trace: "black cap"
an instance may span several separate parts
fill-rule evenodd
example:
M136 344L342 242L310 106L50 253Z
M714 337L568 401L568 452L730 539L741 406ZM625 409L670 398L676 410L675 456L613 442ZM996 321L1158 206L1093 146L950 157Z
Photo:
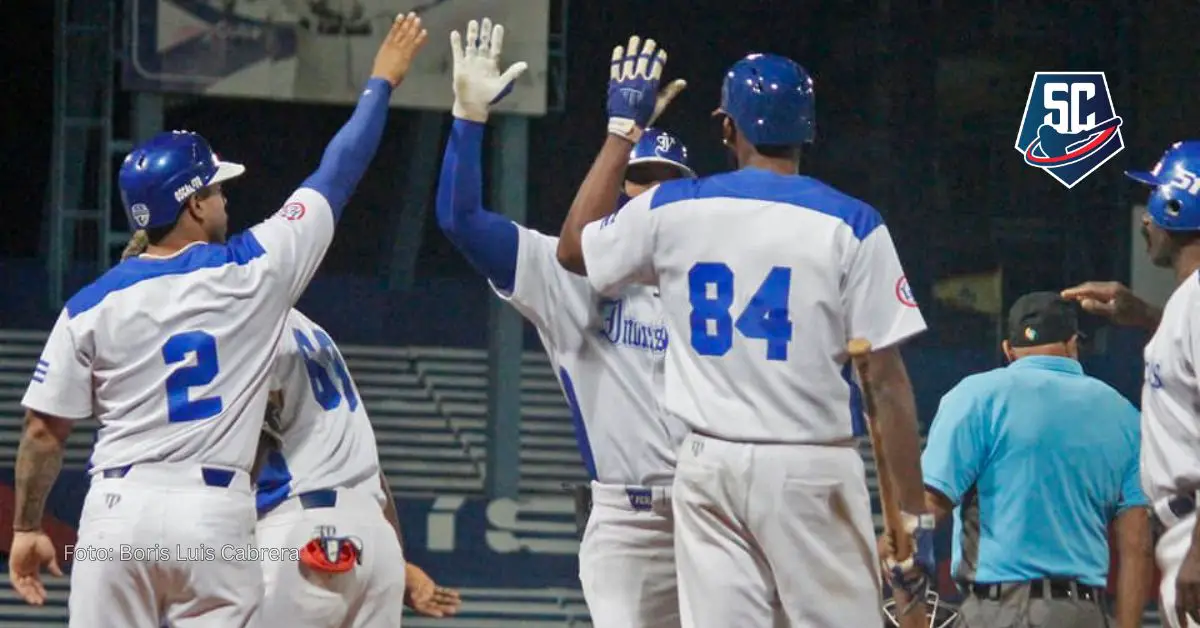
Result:
M1056 292L1044 291L1029 293L1019 298L1010 309L1008 323L1008 339L1011 346L1018 347L1027 347L1068 341L1072 336L1079 335L1078 317L1074 304L1065 300Z

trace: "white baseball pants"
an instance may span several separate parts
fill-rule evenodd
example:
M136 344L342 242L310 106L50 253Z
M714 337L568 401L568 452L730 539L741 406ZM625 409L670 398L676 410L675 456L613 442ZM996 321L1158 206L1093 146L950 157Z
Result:
M674 520L671 510L670 486L635 489L592 482L593 507L579 549L580 579L594 628L680 628L674 541Z
M1181 565L1191 545L1193 530L1196 524L1196 513L1194 512L1185 517L1171 523L1158 540L1155 549L1157 565L1161 572L1160 589L1160 618L1164 626L1172 628L1200 628L1200 624L1188 619L1186 627L1180 624L1175 610L1175 593L1176 579ZM1164 522L1170 518L1164 517Z
M883 625L877 554L870 505L861 456L855 447L735 443L694 434L687 436L680 450L673 492L682 623L685 628L749 628L787 625L796 628L832 628Z
M264 550L262 567L265 589L261 626L286 628L351 628L400 627L405 587L405 564L403 552L394 530L385 518L379 502L367 492L338 488L334 506L305 508L301 496L292 496L260 519L257 526L258 544ZM315 537L317 528L332 526L336 535L356 537L362 543L361 564L344 573L334 574L317 572L295 560L289 550L298 550ZM283 554L284 560L271 560L277 554Z
M83 508L76 547L68 548L73 557L69 598L70 628L160 628L165 620L174 628L241 628L252 624L262 601L262 576L259 562L246 550L254 548L255 504L248 473L194 465L156 463L95 472Z

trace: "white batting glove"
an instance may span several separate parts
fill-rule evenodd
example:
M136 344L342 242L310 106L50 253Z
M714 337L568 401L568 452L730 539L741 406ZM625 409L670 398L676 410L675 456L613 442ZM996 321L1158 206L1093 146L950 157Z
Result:
M501 74L498 65L503 43L504 29L499 23L493 27L489 18L483 18L482 27L474 20L469 21L467 29L467 40L465 49L460 34L456 29L450 36L453 59L453 89L455 96L452 113L455 118L486 123L490 107L510 92L516 79L529 68L525 62L516 62Z

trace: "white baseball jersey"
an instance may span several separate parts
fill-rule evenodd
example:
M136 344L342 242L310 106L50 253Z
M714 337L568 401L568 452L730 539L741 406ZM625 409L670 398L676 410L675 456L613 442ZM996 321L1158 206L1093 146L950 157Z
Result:
M630 286L608 299L595 292L584 278L563 270L556 257L558 239L518 226L519 244L513 294L497 293L516 307L537 329L570 407L581 452L590 476L603 483L646 486L671 483L676 451L686 431L682 423L666 415L661 406L664 356L669 342L657 291L646 286Z
M260 474L257 499L260 511L268 510L291 496L319 489L362 487L376 497L382 506L386 502L379 481L380 467L375 435L363 402L340 352L328 334L318 325L293 308L288 316L273 370L271 388L283 391L283 407L280 417L281 451L270 456Z
M327 199L312 189L298 189L277 214L222 244L194 243L167 257L144 255L122 262L70 298L54 326L22 404L37 412L68 419L96 418L101 424L92 456L93 472L145 462L186 462L249 470L253 463L266 402L266 382L287 312L311 279L331 242L335 223Z
M584 227L582 243L588 277L595 289L605 294L632 281L659 285L672 339L667 352L665 406L694 430L732 441L824 443L852 437L847 341L857 336L869 340L876 349L890 346L926 329L887 229L875 209L812 178L748 168L711 177L669 181L641 195L610 216Z
M1142 396L1142 431L1141 464L1143 489L1151 503L1165 497L1193 492L1200 488L1200 424L1197 420L1197 409L1200 405L1200 377L1197 372L1200 367L1200 274L1194 273L1176 288L1166 304L1159 326L1144 350L1145 372Z

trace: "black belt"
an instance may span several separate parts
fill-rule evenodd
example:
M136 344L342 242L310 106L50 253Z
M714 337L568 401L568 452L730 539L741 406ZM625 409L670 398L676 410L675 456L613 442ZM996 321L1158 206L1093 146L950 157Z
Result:
M1034 599L1074 599L1098 602L1104 601L1105 588L1082 584L1074 580L1047 578L1022 582L990 583L977 583L973 582L961 583L965 593L984 600L1000 600L1005 589L1010 589L1015 586L1028 585L1030 597Z
M1178 495L1170 499L1167 504L1169 509L1176 517L1181 519L1193 513L1196 509L1196 503L1195 498L1191 495Z

